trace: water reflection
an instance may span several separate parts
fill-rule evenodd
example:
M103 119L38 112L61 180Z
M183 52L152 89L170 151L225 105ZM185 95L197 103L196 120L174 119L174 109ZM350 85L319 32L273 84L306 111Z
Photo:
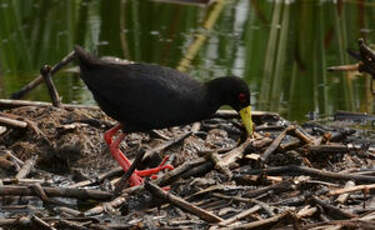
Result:
M117 56L140 62L150 62L177 68L203 80L225 75L237 75L246 79L253 93L252 100L256 109L277 111L292 120L304 120L307 113L314 112L323 115L332 114L336 109L373 112L373 99L368 90L370 82L367 77L358 77L351 73L329 73L325 71L327 66L345 64L353 62L346 53L346 47L356 47L356 39L361 36L366 38L370 44L374 28L373 18L375 7L370 1L295 1L219 0L207 5L188 5L174 4L169 1L153 1L123 0L101 1L97 0L85 1L29 0L2 0L0 6L0 84L0 97L7 97L33 78L44 63L54 64L71 51L74 44L80 44L101 56ZM94 102L90 94L78 78L71 74L61 73L54 79L65 103L77 103L90 104ZM34 91L26 98L36 100L48 100L48 94L43 85Z

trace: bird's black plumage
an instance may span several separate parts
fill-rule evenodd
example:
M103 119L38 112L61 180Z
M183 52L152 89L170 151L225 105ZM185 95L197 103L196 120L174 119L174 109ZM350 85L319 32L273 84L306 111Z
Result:
M213 114L221 105L229 105L238 111L250 105L250 94L247 84L241 79L237 77L225 77L215 79L206 83L201 83L187 75L170 68L155 65L145 64L116 64L103 61L89 54L80 47L76 45L75 50L81 70L81 77L93 94L96 101L106 114L123 124L125 132L144 131L169 127L179 125L184 125L207 118ZM242 94L241 98L238 97Z

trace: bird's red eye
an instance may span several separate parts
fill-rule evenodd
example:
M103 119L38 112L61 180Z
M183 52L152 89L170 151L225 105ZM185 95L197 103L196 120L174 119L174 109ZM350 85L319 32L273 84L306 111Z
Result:
M239 101L242 103L246 102L246 95L244 93L240 93L238 96Z

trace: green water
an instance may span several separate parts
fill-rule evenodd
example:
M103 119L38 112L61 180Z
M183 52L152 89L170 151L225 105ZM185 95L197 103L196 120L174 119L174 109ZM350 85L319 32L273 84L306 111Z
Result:
M6 98L36 76L43 64L53 65L70 52L76 43L101 56L116 56L138 62L148 62L178 68L203 81L216 77L227 75L237 75L247 80L252 93L252 103L255 109L279 112L288 119L301 121L307 119L306 114L313 112L323 116L331 115L337 110L373 112L373 98L369 91L370 84L369 77L355 76L351 73L330 73L325 70L328 66L354 63L345 51L349 47L356 48L358 37L364 37L369 44L375 40L375 2L370 0L332 1L304 0L290 1L236 0L218 1L208 6L185 5L147 0L74 1L70 0L0 0L0 98ZM73 74L61 72L54 79L59 92L65 103L95 104L87 89L77 76ZM47 101L49 98L45 86L40 86L30 93L25 99Z

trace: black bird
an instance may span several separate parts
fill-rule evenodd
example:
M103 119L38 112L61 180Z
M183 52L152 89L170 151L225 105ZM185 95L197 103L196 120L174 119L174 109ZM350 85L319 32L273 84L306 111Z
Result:
M185 74L173 69L156 65L146 64L116 64L101 60L88 53L79 46L75 46L75 53L78 58L81 71L81 77L90 90L101 109L108 115L120 123L103 134L112 154L126 172L132 164L119 149L119 145L127 133L165 128L173 126L184 125L210 117L223 105L229 105L240 113L244 125L249 135L253 133L252 126L249 88L243 80L237 77L223 77L202 83ZM143 182L142 176L153 174L165 168L174 169L169 165L164 165L165 159L160 166L154 169L141 171L135 171L129 180L131 185L137 185ZM112 142L112 137L121 128L123 132Z

